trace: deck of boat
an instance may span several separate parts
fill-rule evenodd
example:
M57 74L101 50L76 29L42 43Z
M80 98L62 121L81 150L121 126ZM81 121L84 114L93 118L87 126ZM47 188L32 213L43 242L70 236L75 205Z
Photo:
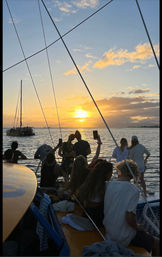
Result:
M66 224L62 224L62 228L63 230L69 246L70 248L70 256L81 256L82 249L84 246L94 244L92 243L103 241L102 237L100 235L97 231L98 230L90 231L79 231ZM140 254L144 256L151 256L149 252L148 252L143 248L139 247L129 246L128 248L132 250L136 253ZM82 211L80 207L76 204L75 205L75 209L73 213L77 215L81 215ZM62 220L60 219L68 213L62 212L57 212L57 216L59 220L60 221ZM103 236L105 232L103 227L99 230L103 233Z

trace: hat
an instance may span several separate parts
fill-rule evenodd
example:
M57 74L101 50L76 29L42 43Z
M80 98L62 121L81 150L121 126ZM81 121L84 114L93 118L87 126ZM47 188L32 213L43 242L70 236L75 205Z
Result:
M138 141L138 137L136 136L132 136L132 141Z

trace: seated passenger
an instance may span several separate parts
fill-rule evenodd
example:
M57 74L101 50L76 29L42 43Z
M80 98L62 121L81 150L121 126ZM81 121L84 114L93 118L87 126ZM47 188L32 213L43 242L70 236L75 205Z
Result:
M41 187L55 187L56 185L56 181L59 175L60 176L61 174L61 169L59 165L57 163L55 159L55 157L53 153L48 153L48 154L42 165L41 172L40 188Z
M16 150L18 147L18 143L17 141L13 141L11 144L11 149L9 149L4 152L3 159L7 161L8 162L13 163L17 163L19 159L27 159L27 158L23 153L18 150Z
M138 175L138 170L137 165L134 161L130 160L123 161L116 164L116 168L118 173L118 179L107 183L104 201L104 219L103 223L105 227L106 233L106 239L110 239L119 243L125 247L131 244L132 245L145 248L147 251L152 252L153 255L159 255L159 251L158 238L153 237L142 229L140 225L136 223L136 207L138 203L139 199L139 189L135 185L130 182L133 177L131 174L127 164L136 178Z
M96 223L97 226L103 226L104 210L104 204L105 186L105 182L111 179L113 169L113 165L105 160L100 159L100 160L94 167L89 174L84 183L80 186L78 197L84 205L85 209L90 216L92 220Z

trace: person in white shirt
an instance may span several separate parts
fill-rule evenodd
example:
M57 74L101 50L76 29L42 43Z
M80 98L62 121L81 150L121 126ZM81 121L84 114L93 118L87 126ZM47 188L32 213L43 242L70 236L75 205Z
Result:
M105 195L104 200L104 218L103 223L105 228L106 234L106 238L117 242L126 247L131 244L132 245L142 247L153 254L154 255L159 255L159 239L149 234L142 229L141 226L136 223L136 207L138 203L139 197L139 189L129 181L133 178L127 165L129 165L130 169L136 178L138 175L138 170L137 165L134 161L130 160L123 161L116 164L116 168L118 173L118 179L107 182Z
M146 149L146 147L139 143L137 136L132 136L131 142L131 146L129 148L129 159L130 159L136 162L138 167L139 173L139 177L142 188L143 188L145 197L147 196L146 190L146 186L144 178L145 166L146 163L149 156L150 156L150 152ZM145 157L144 159L144 155L146 155Z
M120 142L120 146L119 147L115 147L114 151L113 152L112 157L116 159L116 162L122 161L123 160L128 159L128 143L126 138L121 138Z

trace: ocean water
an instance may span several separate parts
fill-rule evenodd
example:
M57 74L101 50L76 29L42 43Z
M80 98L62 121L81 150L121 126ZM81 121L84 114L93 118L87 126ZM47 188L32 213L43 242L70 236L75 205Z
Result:
M159 176L160 172L159 161L159 128L112 128L111 131L118 145L120 140L123 137L127 138L129 145L132 135L136 135L138 138L140 143L142 144L150 151L151 155L148 160L147 169L145 173L145 178L148 191L155 192L159 191ZM27 156L28 160L18 161L21 163L29 166L31 165L35 170L38 164L38 160L34 160L34 154L39 146L46 143L53 147L57 144L60 137L60 130L57 128L49 128L53 139L53 143L52 141L47 128L34 128L35 136L27 137L12 137L6 136L6 130L4 127L3 132L3 152L10 147L11 142L16 140L19 144L19 150ZM108 160L111 156L114 148L116 146L109 132L106 128L94 128L95 131L97 129L102 141L100 156ZM96 140L93 139L93 129L87 128L81 128L83 129L78 129L81 133L83 139L87 140L90 144L92 153L89 155L89 159L93 158L97 147ZM61 130L63 141L67 141L68 137L71 133L75 133L76 128L64 128ZM56 152L56 158L58 157L57 150ZM74 139L73 143L77 142Z

